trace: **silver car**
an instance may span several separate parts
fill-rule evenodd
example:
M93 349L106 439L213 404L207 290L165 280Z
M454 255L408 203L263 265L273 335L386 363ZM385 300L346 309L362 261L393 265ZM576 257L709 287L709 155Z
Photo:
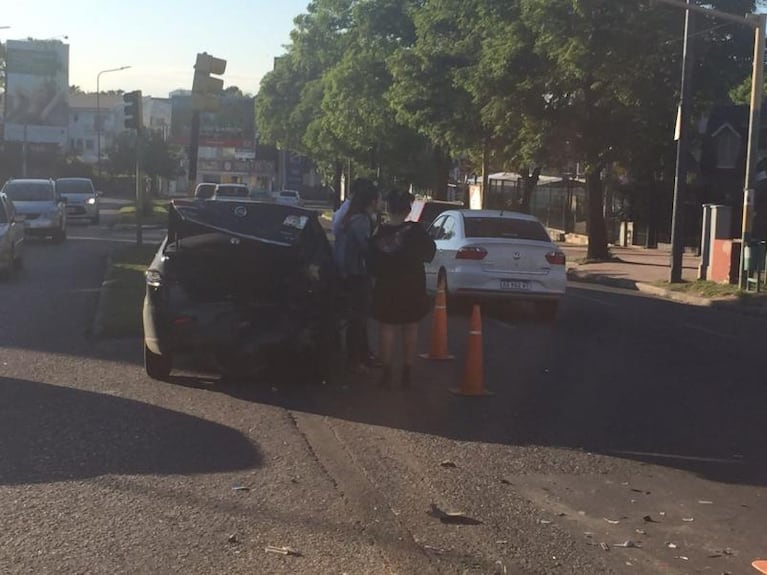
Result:
M56 193L54 180L34 179L17 179L7 181L1 190L13 202L16 212L24 217L25 232L27 237L34 236L51 236L55 242L63 242L66 238L66 221L65 200Z
M21 267L22 259L22 253L24 241L24 229L23 216L17 214L12 203L4 193L0 192L0 274L7 278L11 277L16 269Z
M93 184L91 180L87 178L60 178L56 180L56 191L66 202L66 212L69 219L86 219L95 224L100 223L100 193L96 192Z

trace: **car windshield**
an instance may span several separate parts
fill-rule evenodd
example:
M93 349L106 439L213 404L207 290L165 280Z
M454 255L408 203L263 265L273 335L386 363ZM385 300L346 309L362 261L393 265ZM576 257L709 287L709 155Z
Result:
M537 221L512 218L492 217L466 217L465 222L465 236L471 238L505 238L549 242L550 238L543 226Z
M50 183L44 182L8 182L5 187L5 191L7 195L11 200L16 202L35 201L52 201L54 198L53 187Z
M67 180L56 180L56 189L59 194L93 194L93 189L92 184L89 180L73 179Z

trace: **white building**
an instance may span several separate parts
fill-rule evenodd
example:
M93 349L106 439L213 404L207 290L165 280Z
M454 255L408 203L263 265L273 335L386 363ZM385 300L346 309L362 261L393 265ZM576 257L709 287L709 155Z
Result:
M149 96L143 98L143 127L147 129L160 132L163 136L163 139L168 139L170 135L171 123L171 100L168 98L156 98Z
M117 135L124 130L124 103L121 95L110 95L102 94L97 98L97 94L69 94L69 121L67 141L67 152L76 155L82 162L97 164L99 148L102 160L105 158ZM101 129L97 127L97 117L101 117Z

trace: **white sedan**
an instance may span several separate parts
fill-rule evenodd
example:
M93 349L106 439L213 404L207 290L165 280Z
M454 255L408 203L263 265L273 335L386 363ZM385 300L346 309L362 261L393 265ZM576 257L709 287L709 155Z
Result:
M283 190L277 193L276 199L276 203L280 204L297 206L298 207L303 207L304 203L302 198L299 192L294 190Z
M440 278L446 282L448 296L475 300L488 299L510 299L534 302L541 318L552 319L556 317L559 303L566 290L566 261L564 253L552 242L546 230L537 218L525 214L484 210L454 210L441 213L428 230L437 247L436 257L426 266L427 290L435 292Z

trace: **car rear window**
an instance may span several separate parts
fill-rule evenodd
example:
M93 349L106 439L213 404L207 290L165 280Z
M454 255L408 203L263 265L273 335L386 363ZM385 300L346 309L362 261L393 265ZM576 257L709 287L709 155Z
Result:
M5 186L4 190L8 197L13 201L19 202L30 201L52 201L54 198L53 187L51 184L43 182L8 182Z
M512 218L490 217L467 217L465 221L465 236L471 238L506 238L549 242L550 238L544 227L539 222L535 221Z
M93 194L94 192L92 184L89 180L84 180L73 179L69 180L56 180L56 186L57 192L61 194Z
M249 194L247 187L235 186L219 186L217 189L217 195L225 196L238 197L247 197Z
M444 203L426 202L423 207L417 221L425 228L428 228L441 213L450 210L460 209L462 206L452 204Z

